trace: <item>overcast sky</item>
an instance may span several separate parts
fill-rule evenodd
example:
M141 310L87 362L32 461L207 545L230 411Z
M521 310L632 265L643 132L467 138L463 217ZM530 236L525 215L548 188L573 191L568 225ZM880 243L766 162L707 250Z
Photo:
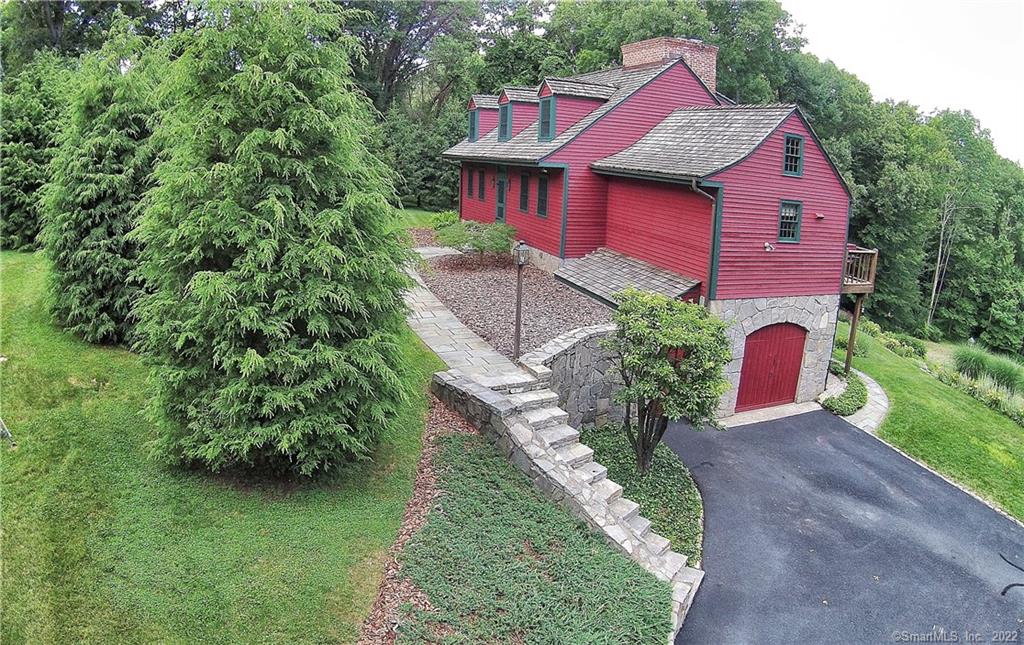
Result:
M807 41L806 50L851 72L869 85L875 99L907 100L927 113L936 108L969 109L989 131L1000 154L1024 165L1024 0L782 0L783 7L804 27L803 34Z

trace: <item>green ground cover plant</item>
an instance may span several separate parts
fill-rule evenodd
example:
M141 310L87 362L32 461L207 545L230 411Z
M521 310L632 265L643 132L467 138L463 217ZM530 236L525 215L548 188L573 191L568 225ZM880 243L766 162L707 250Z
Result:
M467 249L481 255L506 255L511 251L512 243L515 238L516 232L512 226L504 223L497 223L485 224L473 221L457 221L443 226L437 230L437 240L441 245L461 249Z
M634 457L621 427L613 425L585 428L581 435L581 442L593 449L595 460L607 468L607 477L623 487L623 496L640 504L640 514L652 521L652 531L670 540L672 549L687 556L693 566L701 560L702 534L702 504L700 494L687 469L669 447L662 444L656 447L649 471L644 474L638 472Z
M847 416L851 415L866 405L868 394L866 386L861 378L852 371L846 376L847 386L843 393L835 396L829 397L822 401L822 406L835 414L842 416ZM830 363L830 369L834 374L841 375L843 371L842 364L837 362Z
M528 481L481 436L456 434L443 438L435 459L440 493L424 527L409 540L401 557L402 571L429 599L434 612L407 607L399 628L399 643L447 642L452 643L663 643L668 632L671 607L671 588L614 550L593 531L535 492Z
M955 369L964 376L975 379L985 376L989 377L999 385L1011 393L1024 393L1024 366L1011 358L991 352L978 345L962 344L955 347L953 351L953 361Z
M888 415L878 432L880 437L1000 506L1010 514L1024 521L1024 431L1010 419L956 388L949 386L922 369L920 361L899 356L868 337L869 355L854 358L854 366L880 383L891 401ZM848 333L848 326L843 322L838 333ZM842 354L836 351L835 358L842 360Z
M328 643L353 642L376 594L386 552L395 539L415 475L427 402L426 383L441 364L409 331L402 333L396 352L410 368L405 378L412 396L400 406L369 461L347 465L333 476L319 481L240 479L164 467L148 458L147 444L159 434L140 412L153 393L140 357L121 349L90 345L53 327L43 297L48 272L42 255L7 252L1 254L0 369L3 385L0 414L14 435L15 449L0 443L0 472L3 569L1 641L7 643L144 642Z

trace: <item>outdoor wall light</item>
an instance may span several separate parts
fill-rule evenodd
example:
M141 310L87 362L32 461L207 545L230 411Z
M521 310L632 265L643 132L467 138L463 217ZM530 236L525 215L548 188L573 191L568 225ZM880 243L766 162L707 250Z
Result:
M764 250L767 252L771 252L775 250L775 246L772 243L768 242L764 242Z

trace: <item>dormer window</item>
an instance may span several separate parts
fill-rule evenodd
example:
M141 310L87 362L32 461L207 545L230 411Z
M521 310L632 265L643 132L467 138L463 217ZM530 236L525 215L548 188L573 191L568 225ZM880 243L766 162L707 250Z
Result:
M499 124L498 141L506 141L510 138L510 134L512 130L512 112L510 103L506 103L499 106Z
M540 99L539 104L540 117L539 118L539 140L544 141L548 141L553 139L555 135L555 96L548 96Z
M471 110L469 113L468 138L469 142L474 142L477 140L479 131L479 110Z
M783 174L789 176L801 176L803 168L803 151L804 143L803 136L788 134L785 136L784 153L784 161Z

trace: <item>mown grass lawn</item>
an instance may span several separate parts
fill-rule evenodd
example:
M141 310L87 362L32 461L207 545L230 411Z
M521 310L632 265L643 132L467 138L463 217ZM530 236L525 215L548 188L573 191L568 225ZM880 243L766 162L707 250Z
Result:
M409 332L404 347L413 395L371 462L352 465L330 480L317 483L246 482L163 468L147 458L147 445L155 430L139 412L150 393L146 368L137 356L122 349L93 347L53 328L44 301L46 265L41 254L0 253L2 312L0 344L0 414L14 435L17 448L0 447L2 474L2 622L0 640L4 643L109 642L352 642L375 596L386 551L395 538L414 477L426 407L425 383L441 363Z
M854 357L854 366L878 381L889 397L891 406L887 417L878 434L887 441L995 503L1017 518L1024 521L1024 430L1008 418L924 372L918 361L897 356L866 334L858 334L858 342L864 342L869 350L866 357ZM839 335L848 335L848 326L840 325Z
M398 217L398 227L403 228L416 228L429 227L431 223L430 220L434 212L419 209L409 208L397 209Z

